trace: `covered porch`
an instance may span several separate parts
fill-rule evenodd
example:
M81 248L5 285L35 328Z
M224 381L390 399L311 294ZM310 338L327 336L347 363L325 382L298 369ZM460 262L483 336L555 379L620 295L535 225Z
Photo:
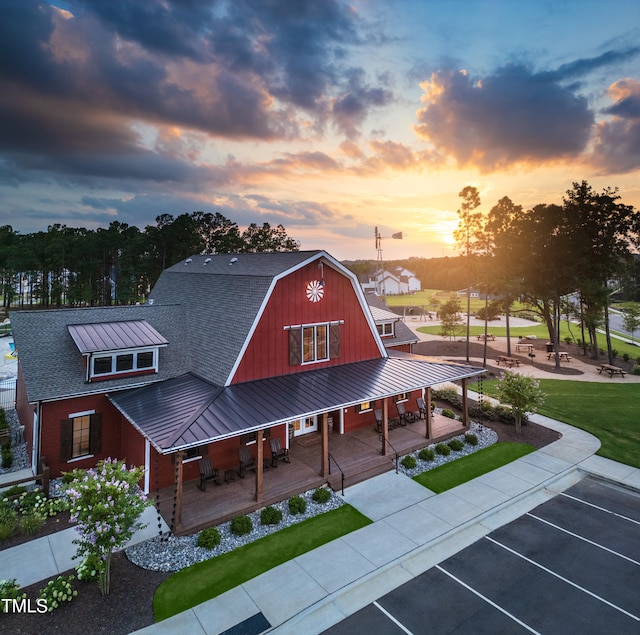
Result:
M232 478L225 481L224 474L220 475L221 485L207 484L205 492L198 489L198 480L189 481L148 494L155 501L163 518L177 535L190 534L206 527L224 522L238 515L245 514L328 483L336 491L340 491L344 480L345 487L395 468L394 458L463 433L468 427L462 422L438 415L431 415L430 421L419 419L412 423L388 430L386 448L383 448L384 435L371 426L344 434L320 431L292 439L289 453L290 463L279 461L277 467L271 467L270 457L264 456L265 469L247 472L243 480L235 471Z

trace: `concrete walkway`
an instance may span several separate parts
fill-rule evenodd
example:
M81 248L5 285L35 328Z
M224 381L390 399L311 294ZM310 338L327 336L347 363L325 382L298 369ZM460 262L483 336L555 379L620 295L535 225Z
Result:
M640 470L595 456L600 444L596 438L581 430L539 415L532 415L531 420L562 433L562 439L505 466L438 495L424 488L402 474L390 472L345 490L345 500L373 520L372 524L285 563L215 598L171 618L140 630L137 634L154 635L182 633L217 635L261 614L271 623L273 633L319 633L493 531L573 485L590 473L640 490Z

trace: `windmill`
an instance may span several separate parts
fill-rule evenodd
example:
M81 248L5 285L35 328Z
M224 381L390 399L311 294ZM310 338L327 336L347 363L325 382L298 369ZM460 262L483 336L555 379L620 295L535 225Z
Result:
M382 242L383 238L379 232L377 225L375 228L375 245L377 253L377 275L380 274L380 289L378 289L378 285L376 283L376 294L379 290L381 296L384 296L384 267L382 255ZM403 232L398 232L393 234L392 233L391 239L403 239Z

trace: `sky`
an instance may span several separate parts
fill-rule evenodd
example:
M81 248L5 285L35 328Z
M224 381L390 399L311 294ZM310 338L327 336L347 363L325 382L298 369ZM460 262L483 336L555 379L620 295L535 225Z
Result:
M478 188L484 214L504 196L527 209L539 203L559 203L574 182L586 180L597 190L617 186L623 202L640 208L640 3L636 0L207 0L63 0L53 3L24 0L0 0L0 223L22 233L45 231L52 224L98 229L116 221L144 229L160 215L218 211L244 229L249 223L282 225L303 249L324 249L340 260L376 259L374 228L380 230L383 260L456 255L452 234L458 223L461 190L468 185Z

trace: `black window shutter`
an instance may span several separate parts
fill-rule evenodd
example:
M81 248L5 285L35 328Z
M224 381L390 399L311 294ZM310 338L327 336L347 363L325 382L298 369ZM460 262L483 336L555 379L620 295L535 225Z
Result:
M331 324L329 331L329 358L332 359L340 357L341 348L340 337L340 324Z
M90 420L89 453L94 455L101 453L101 427L102 417L101 413L98 413L91 415Z
M291 328L289 331L289 365L298 365L302 363L302 328Z
M73 421L70 419L61 420L60 427L60 462L68 462L72 457L73 429Z

